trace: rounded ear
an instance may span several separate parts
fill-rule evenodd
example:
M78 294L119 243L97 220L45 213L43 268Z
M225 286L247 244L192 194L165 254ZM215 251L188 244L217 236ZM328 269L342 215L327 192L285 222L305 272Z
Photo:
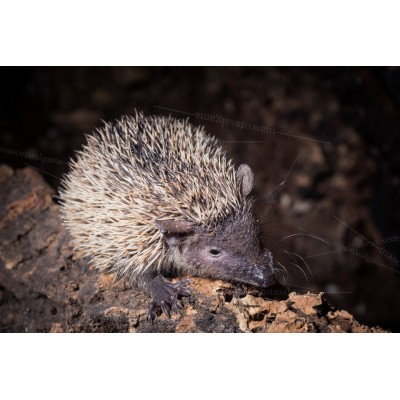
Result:
M250 167L246 164L241 164L238 169L237 174L237 179L243 196L246 197L251 191L253 186L254 180L254 174Z
M156 226L164 236L166 243L170 246L174 246L179 245L184 238L190 234L193 233L196 225L193 222L181 220L175 220L171 219L169 220L156 220Z

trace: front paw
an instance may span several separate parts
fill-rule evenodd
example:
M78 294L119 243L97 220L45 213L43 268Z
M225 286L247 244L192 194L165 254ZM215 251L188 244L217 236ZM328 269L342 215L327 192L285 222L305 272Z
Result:
M172 283L161 277L156 277L152 282L150 291L151 293L152 299L149 306L148 315L148 320L152 322L156 316L156 311L160 310L170 317L172 312L180 313L183 308L183 306L180 301L180 297L186 297L191 296L191 293L186 286L190 283L190 279L186 279L176 283Z

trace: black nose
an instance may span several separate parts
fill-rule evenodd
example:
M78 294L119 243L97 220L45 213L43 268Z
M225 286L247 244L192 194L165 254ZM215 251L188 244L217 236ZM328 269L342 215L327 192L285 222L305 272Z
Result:
M278 283L278 281L274 274L272 272L272 274L267 276L264 280L262 287L265 288L269 287L270 286L274 285Z
M275 284L279 282L278 281L273 271L274 271L273 264L273 258L272 253L268 250L265 249L262 254L263 266L262 268L258 268L262 274L262 278L259 286L266 288Z
M263 276L260 282L259 286L266 288L277 283L277 280L273 272L271 271L263 271Z
M255 285L261 287L265 288L270 286L276 283L277 281L273 272L272 269L263 267L253 266L254 267L250 269L250 280L254 282Z

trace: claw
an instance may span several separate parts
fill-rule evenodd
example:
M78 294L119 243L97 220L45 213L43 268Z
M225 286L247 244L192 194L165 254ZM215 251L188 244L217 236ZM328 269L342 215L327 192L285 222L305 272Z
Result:
M173 304L174 307L180 310L183 310L184 308L182 304L178 301L175 301Z
M184 288L180 289L179 294L184 297L189 297L193 294L187 289L182 289Z
M170 318L173 311L182 315L182 311L184 307L178 299L181 297L188 297L193 294L186 287L190 282L189 278L173 284L160 276L153 279L151 291L152 297L148 312L148 319L151 323L156 318L159 309Z
M153 322L156 316L155 311L155 306L154 302L151 302L149 306L147 318L149 322L153 324Z
M175 284L173 285L176 287L182 287L186 286L191 283L190 279L186 279L182 280L178 282Z
M184 297L188 297L192 295L192 294L189 289L187 289L186 285L190 284L190 279L185 279L181 281L174 284L174 288L178 289L176 293L177 297L179 295Z
M173 312L180 315L180 317L183 317L184 316L184 312L183 307L181 308L179 308L175 305L173 305L172 308Z
M162 300L160 303L161 308L164 313L170 318L171 317L170 308L166 301Z

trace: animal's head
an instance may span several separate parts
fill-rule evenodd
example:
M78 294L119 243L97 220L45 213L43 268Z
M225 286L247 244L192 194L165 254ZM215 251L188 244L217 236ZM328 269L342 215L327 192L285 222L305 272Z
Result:
M250 210L246 209L227 219L213 229L205 228L187 221L171 220L157 221L157 226L163 234L173 262L195 276L206 276L231 281L243 282L260 287L267 287L275 283L272 254L263 247L258 227ZM252 189L254 177L253 173L248 165L240 165L237 175L242 194L245 198Z

